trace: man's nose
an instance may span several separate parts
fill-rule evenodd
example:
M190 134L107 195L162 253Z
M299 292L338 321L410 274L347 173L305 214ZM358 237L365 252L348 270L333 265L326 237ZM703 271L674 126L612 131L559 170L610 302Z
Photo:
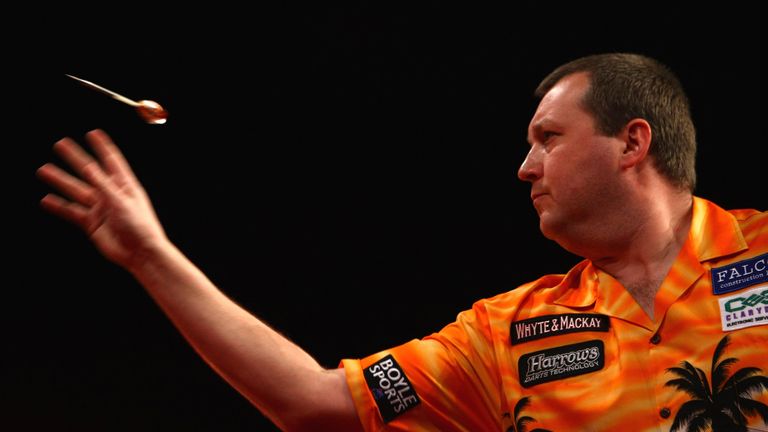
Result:
M526 156L518 171L518 178L523 181L532 182L541 177L541 164L534 147L532 147Z

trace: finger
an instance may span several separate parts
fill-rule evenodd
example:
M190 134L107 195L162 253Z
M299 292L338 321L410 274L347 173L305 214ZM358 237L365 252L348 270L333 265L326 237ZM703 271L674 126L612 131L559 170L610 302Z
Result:
M76 173L87 180L90 175L86 175L88 171L102 171L98 162L81 147L70 138L63 138L54 144L54 151L72 167Z
M105 132L99 129L95 129L85 135L90 145L104 166L107 173L120 175L126 178L136 178L133 172L124 156L118 147Z
M69 163L72 167L84 180L104 193L112 197L116 194L117 186L104 171L98 161L97 161L81 147L69 138L65 138L54 144L54 149L63 159Z
M97 198L95 190L91 186L66 172L57 166L49 163L44 165L37 170L37 174L39 178L60 191L70 199L90 207L96 203Z
M41 206L47 211L85 229L88 213L88 209L79 204L68 201L54 194L47 194L40 202Z

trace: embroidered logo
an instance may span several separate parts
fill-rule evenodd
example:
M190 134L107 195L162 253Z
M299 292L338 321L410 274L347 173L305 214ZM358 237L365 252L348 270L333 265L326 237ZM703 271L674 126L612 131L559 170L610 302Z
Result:
M364 370L364 377L378 407L382 419L387 423L419 404L420 400L416 392L400 366L392 355L388 355Z
M513 322L510 331L512 345L530 341L546 337L570 333L591 331L608 332L610 325L610 321L607 316L598 314L585 314L569 313L571 314L547 315Z
M718 299L719 303L722 328L723 331L728 331L760 325L768 324L768 285L763 285L756 288L731 296Z
M768 282L768 254L764 254L754 258L741 261L724 266L711 269L711 274L713 290L714 294L723 294L741 289L759 283Z
M603 369L605 362L604 344L599 339L585 342L558 347L526 354L520 357L518 361L519 381L523 387L528 388L540 384L583 374Z

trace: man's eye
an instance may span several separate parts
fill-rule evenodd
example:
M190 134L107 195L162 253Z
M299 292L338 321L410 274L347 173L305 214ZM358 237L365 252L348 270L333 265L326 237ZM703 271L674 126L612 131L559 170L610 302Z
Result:
M550 140L552 138L558 135L557 133L550 131L546 131L542 132L542 138L544 142L546 142Z

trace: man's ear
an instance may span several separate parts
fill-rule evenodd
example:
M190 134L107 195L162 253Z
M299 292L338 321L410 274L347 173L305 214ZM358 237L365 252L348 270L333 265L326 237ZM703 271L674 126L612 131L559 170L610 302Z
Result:
M621 168L628 168L636 165L645 159L648 153L651 143L652 136L651 125L645 120L640 118L636 118L629 121L622 132L620 134L623 139L625 144L621 158Z

